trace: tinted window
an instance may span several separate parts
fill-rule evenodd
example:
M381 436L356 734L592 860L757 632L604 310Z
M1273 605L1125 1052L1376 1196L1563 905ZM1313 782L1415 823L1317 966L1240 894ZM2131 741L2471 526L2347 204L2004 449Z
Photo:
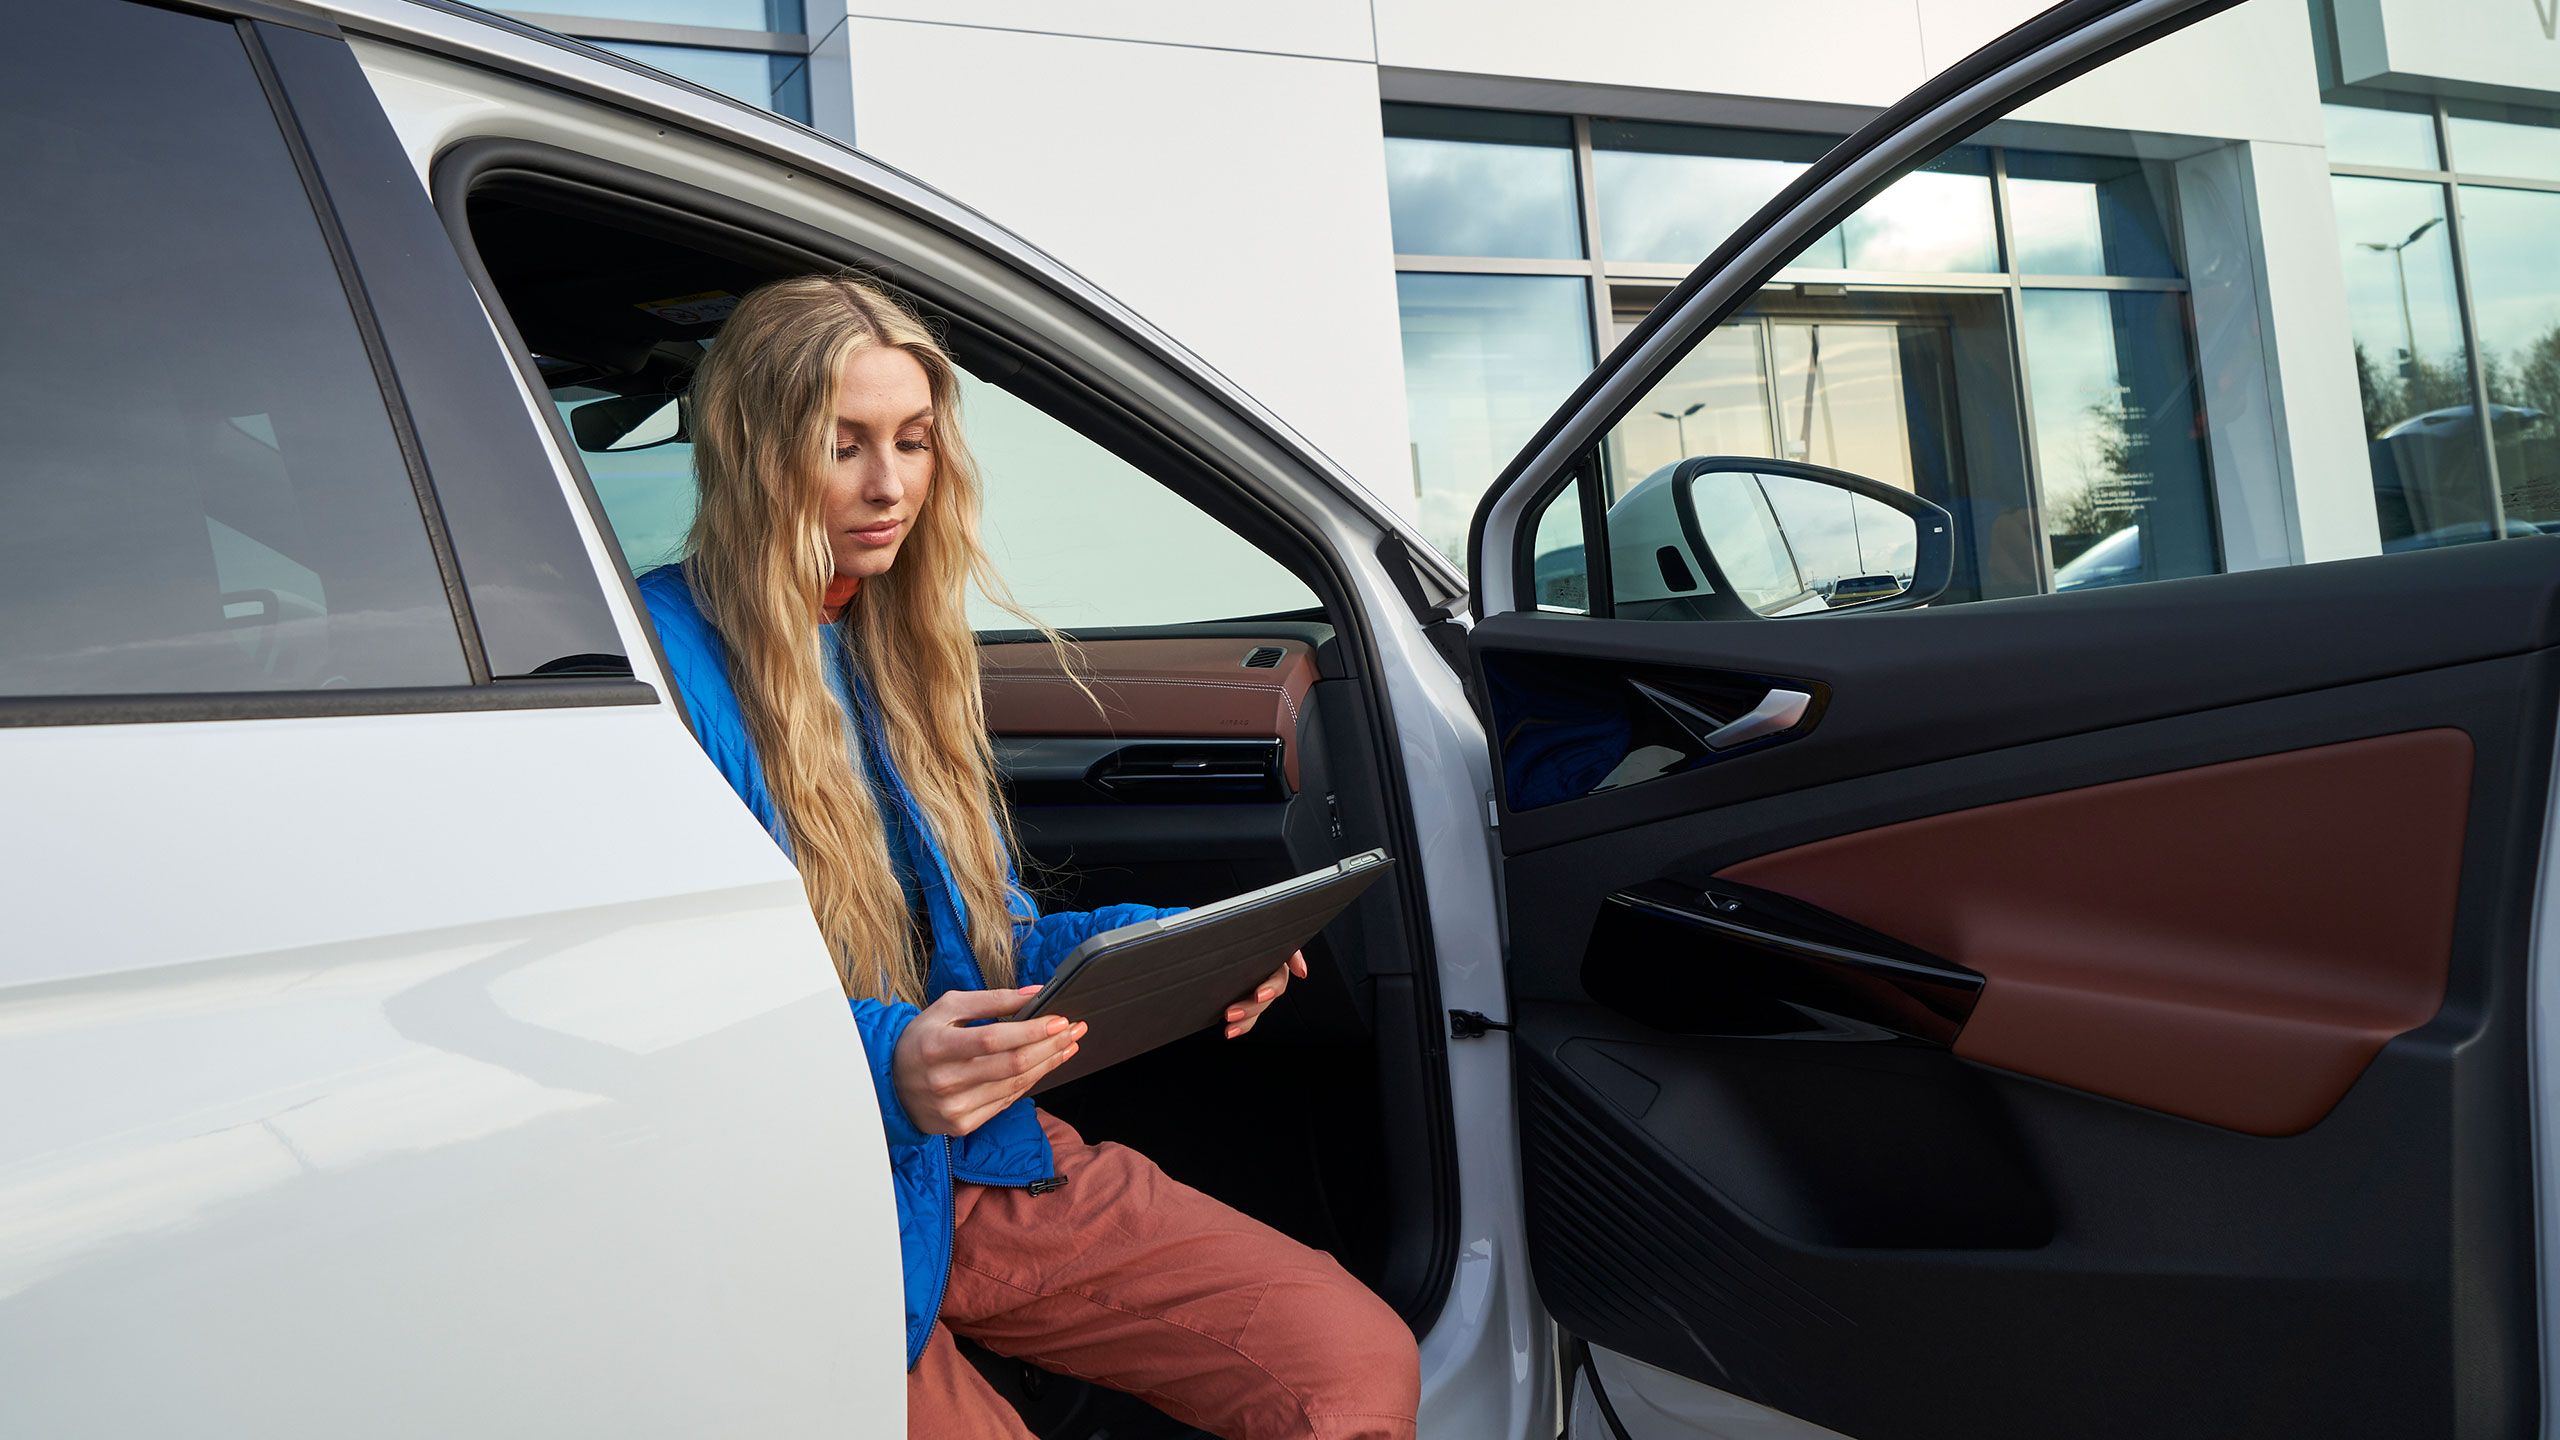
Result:
M412 485L330 255L236 31L215 21L120 4L55 8L0 56L0 183L8 197L0 244L18 281L0 403L0 695L287 690L467 683L469 676Z

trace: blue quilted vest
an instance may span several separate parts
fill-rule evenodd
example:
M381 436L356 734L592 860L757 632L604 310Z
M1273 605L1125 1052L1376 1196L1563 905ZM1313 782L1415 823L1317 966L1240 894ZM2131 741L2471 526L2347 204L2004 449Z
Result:
M896 1095L890 1066L898 1039L919 1010L903 1002L856 997L849 1006L872 1072L898 1210L907 1325L906 1364L912 1369L937 1319L949 1270L955 1181L1020 1187L1053 1175L1053 1157L1029 1098L1019 1101L962 1138L929 1135L919 1129ZM788 855L788 834L768 789L731 682L721 637L698 608L680 565L647 572L638 583L695 738L744 803ZM905 819L887 826L930 932L929 999L953 989L986 988L968 937L966 905L929 823L898 774L858 680L839 679L838 697L861 728L856 749L884 814ZM1044 917L1017 883L1012 888L1018 984L1044 983L1060 961L1089 935L1171 912L1135 905ZM833 643L813 626L812 643Z

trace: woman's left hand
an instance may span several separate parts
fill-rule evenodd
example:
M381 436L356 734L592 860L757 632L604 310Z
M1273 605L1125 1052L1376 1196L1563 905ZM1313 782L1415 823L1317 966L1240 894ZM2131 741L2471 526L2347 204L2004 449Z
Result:
M1294 953L1287 962L1259 985L1253 993L1227 1008L1225 1016L1225 1038L1238 1038L1252 1029L1262 1014L1286 989L1291 977L1305 978L1309 972L1303 953Z

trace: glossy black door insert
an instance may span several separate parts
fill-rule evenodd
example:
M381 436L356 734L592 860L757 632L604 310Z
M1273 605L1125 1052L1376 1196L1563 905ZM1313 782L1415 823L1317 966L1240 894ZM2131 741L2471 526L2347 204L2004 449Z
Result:
M1583 983L1593 998L1648 1026L1683 1034L1826 1040L1914 1040L1950 1046L1979 998L1983 977L1819 909L1769 892L1721 881L1702 887L1658 880L1611 895L1599 911L1584 962Z

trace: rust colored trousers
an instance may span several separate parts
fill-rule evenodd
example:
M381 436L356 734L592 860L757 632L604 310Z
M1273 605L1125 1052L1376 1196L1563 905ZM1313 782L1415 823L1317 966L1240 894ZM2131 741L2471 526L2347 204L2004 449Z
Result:
M1014 1412L956 1349L954 1330L1001 1354L1143 1397L1178 1420L1228 1439L1413 1437L1419 1385L1415 1340L1400 1318L1332 1259L1165 1175L1146 1157L1116 1144L1087 1145L1071 1127L1044 1112L1040 1116L1065 1185L1039 1196L1018 1188L960 1185L955 1193L954 1257L941 1317L908 1381L909 1437L1029 1437Z

